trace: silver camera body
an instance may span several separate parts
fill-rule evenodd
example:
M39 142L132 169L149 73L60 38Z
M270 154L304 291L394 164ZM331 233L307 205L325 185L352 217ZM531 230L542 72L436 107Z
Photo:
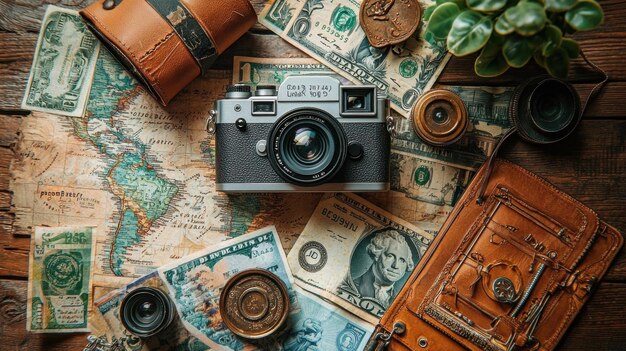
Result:
M386 98L378 96L376 86L342 85L338 80L330 76L288 76L276 91L276 86L258 86L253 94L249 85L237 84L228 87L225 98L217 101L214 113L216 146L216 189L225 192L322 192L348 191L352 192L385 191L389 189L389 160L390 140L386 120L389 113L389 105Z

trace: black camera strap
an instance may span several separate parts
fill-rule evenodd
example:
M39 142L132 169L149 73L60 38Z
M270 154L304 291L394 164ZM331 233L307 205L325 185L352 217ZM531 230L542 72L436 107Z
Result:
M477 203L481 204L484 200L484 195L487 183L492 171L495 158L497 157L498 152L501 147L509 137L517 132L517 126L512 126L501 138L496 145L492 153L486 161L487 165L481 184L477 198ZM606 72L600 68L598 66L588 59L581 48L580 53L581 58L596 72L602 75L602 80L595 85L582 105L580 114L583 116L588 106L588 104L599 92L606 84L609 78Z

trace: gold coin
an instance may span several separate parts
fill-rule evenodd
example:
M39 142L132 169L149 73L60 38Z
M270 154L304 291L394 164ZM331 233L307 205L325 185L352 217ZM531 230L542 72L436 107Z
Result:
M248 339L260 339L270 335L280 330L286 322L289 310L289 299L286 286L279 277L269 271L261 269L250 269L241 272L229 279L222 291L220 297L220 313L224 323L229 330L235 334Z
M359 17L360 23L371 45L378 48L403 42L411 36L417 29L420 23L421 9L417 0L364 0L361 4Z
M414 130L423 141L434 146L443 146L451 144L457 141L462 137L466 130L468 125L468 118L466 108L459 96L447 90L431 90L425 94L416 102L411 111L411 118L413 122Z

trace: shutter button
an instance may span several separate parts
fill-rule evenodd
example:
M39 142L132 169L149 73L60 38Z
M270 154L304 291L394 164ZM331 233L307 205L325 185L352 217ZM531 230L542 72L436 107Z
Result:
M353 160L358 160L362 158L364 153L364 151L363 147L360 143L356 142L350 142L348 145L347 154L348 152L348 157Z

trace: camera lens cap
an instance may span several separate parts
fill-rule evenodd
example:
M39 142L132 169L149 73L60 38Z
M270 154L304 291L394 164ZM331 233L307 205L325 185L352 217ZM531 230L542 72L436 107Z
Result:
M580 103L580 97L571 84L546 75L532 78L519 85L513 94L509 107L509 113L511 120L516 127L521 138L529 142L539 144L547 144L557 142L564 139L572 133L581 120Z
M457 141L462 137L466 130L468 125L468 118L467 111L463 102L459 96L450 91L441 89L443 90L432 90L426 93L416 102L411 111L411 117L414 129L418 136L425 142L434 146L445 146L453 143Z

